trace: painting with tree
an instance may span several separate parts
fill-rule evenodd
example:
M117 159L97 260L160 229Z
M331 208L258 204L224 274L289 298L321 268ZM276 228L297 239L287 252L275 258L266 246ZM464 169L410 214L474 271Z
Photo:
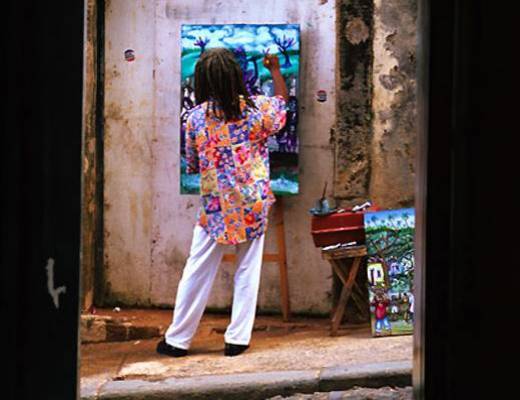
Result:
M367 269L372 332L374 336L413 334L414 306L413 284L414 268L414 239L415 223L414 208L409 208L365 213L364 220L368 256Z
M266 54L277 54L280 59L281 71L286 82L289 93L289 99L287 103L287 121L285 127L275 135L269 137L267 144L269 149L271 188L276 195L293 195L298 193L298 154L299 142L297 134L298 114L298 97L300 50L300 33L299 24L225 24L223 25L181 25L181 132L180 151L181 167L181 194L198 194L200 187L200 176L196 174L186 174L185 145L185 125L189 110L195 106L194 73L195 65L201 54L207 49L215 47L225 47L232 50L241 67L247 91L252 95L273 95L273 83L270 73L261 62Z

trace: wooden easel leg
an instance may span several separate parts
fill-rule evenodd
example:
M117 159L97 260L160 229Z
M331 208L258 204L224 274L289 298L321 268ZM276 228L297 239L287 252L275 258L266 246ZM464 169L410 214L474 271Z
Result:
M279 196L275 204L276 216L277 246L278 248L278 261L280 273L280 282L281 302L283 318L284 322L288 322L290 318L290 306L289 295L288 278L286 254L285 234L284 227L283 198Z

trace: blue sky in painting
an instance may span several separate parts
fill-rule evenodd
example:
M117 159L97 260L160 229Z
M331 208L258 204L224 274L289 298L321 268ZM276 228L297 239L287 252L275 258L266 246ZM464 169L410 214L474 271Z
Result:
M385 222L390 216L393 217L393 221L399 225L406 222L408 226L413 227L415 223L415 213L414 208L405 208L407 209L387 210L380 211L374 212L368 212L364 214L364 218L365 224L371 225L373 217L377 218L376 224L381 224ZM403 214L406 214L408 217L406 221L402 218Z
M247 52L261 52L269 47L271 55L279 52L277 46L274 42L275 37L283 38L283 36L295 39L295 43L289 50L299 51L299 26L295 24L260 25L254 24L234 24L232 25L182 25L181 30L181 40L182 48L186 50L195 50L199 49L194 43L199 37L211 39L206 48L219 47L236 47L241 44Z

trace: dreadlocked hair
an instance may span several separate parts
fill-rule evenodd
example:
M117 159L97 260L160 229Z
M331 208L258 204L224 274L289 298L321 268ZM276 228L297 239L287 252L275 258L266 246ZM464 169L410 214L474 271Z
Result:
M217 116L216 105L221 107L226 122L242 119L242 112L240 102L240 95L242 95L247 105L253 108L257 108L248 93L244 82L242 70L232 51L224 48L213 48L204 51L197 63L195 69L195 96L197 104L212 100L213 113Z

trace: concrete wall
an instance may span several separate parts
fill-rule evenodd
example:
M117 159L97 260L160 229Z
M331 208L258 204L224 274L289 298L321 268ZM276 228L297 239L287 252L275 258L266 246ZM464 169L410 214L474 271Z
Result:
M302 32L302 48L299 134L300 138L300 195L284 199L287 250L291 308L295 312L328 313L330 309L331 270L312 243L308 210L320 196L325 181L333 182L333 151L329 135L335 121L335 2L322 0L206 1L181 0L175 1L147 1L107 0L105 58L105 119L104 264L104 285L101 303L172 307L177 287L189 250L198 202L197 196L179 194L179 102L180 60L179 33L181 23L300 23ZM280 311L279 271L276 264L264 263L258 303L260 311ZM208 308L227 309L231 306L234 266L223 262L208 303ZM272 224L267 234L266 252L276 251L275 231ZM315 94L321 88L328 92L328 101L321 103L316 101ZM125 61L123 54L128 47L135 50L136 58L133 62ZM329 183L329 195L333 194Z
M417 121L416 96L416 0L374 0L374 38L373 49L374 53L373 70L373 96L372 103L373 113L371 155L372 160L370 186L370 193L372 200L384 208L393 208L413 206L414 196L415 165Z
M370 200L384 208L395 208L413 206L414 199L416 118L416 78L415 65L416 43L416 0L337 0L338 20L337 28L338 60L337 120L333 137L335 145L335 176L334 195L339 204L347 206Z

